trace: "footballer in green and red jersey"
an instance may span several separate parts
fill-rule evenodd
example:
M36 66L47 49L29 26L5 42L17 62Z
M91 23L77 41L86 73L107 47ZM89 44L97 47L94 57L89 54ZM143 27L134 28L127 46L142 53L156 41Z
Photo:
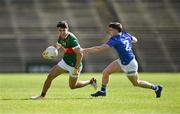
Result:
M68 64L70 66L75 67L76 63L76 58L77 54L72 50L76 48L81 48L77 38L73 33L70 32L69 31L66 39L63 39L59 37L57 44L62 46L63 49L65 53L64 54L63 59L67 65ZM82 64L81 62L80 67Z
M81 48L76 37L73 33L69 32L69 28L67 22L63 21L59 22L58 21L57 28L59 34L59 38L57 42L54 46L54 47L58 49L63 48L65 52L62 60L57 63L59 64L54 65L48 75L47 78L44 83L42 91L40 95L31 97L31 98L35 100L38 99L44 99L49 88L50 88L52 81L53 80L58 76L68 71L70 75L69 78L69 86L72 90L73 89L84 87L90 84L94 88L96 89L97 87L96 79L92 77L91 79L82 81L78 81L78 76L79 76L82 69L82 64L81 62L83 57L83 53L81 52Z

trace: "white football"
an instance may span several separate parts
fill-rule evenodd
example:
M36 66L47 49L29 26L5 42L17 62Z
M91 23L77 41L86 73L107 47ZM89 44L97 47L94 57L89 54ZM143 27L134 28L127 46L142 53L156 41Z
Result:
M43 58L48 59L53 59L57 57L58 55L58 49L53 46L50 46L47 48L46 49L43 53Z

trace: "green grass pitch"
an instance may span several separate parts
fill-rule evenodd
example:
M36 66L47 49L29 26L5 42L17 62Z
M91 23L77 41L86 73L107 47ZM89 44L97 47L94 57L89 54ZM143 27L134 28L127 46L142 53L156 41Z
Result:
M47 74L16 74L12 73L6 74L0 74L0 114L180 114L180 73L140 73L140 79L145 80L151 82L160 84L164 86L164 90L160 99L155 98L155 93L151 90L134 87L131 84L123 73L116 74L112 74L107 89L107 97L102 97L94 98L90 97L91 92L92 93L96 91L90 86L87 86L81 89L71 90L68 85L68 74L65 74L56 78L53 82L51 87L48 92L46 100L31 100L29 99L31 96L38 95L40 92ZM99 89L101 85L101 73L82 73L79 80L83 80L88 79L93 75L97 78L98 82Z

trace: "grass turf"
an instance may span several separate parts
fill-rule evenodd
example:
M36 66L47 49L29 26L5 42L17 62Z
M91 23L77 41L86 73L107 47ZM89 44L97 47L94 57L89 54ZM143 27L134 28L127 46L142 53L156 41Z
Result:
M15 74L11 73L9 74L0 74L0 113L3 114L58 114L179 114L180 112L180 73L140 73L140 79L155 83L162 84L164 88L162 95L160 99L155 98L155 93L151 90L134 87L131 84L125 76L125 74L114 74L110 77L110 81L107 88L107 97L102 97L94 98L90 97L91 93L95 92L91 86L87 86L80 89L70 90L68 86L68 74L65 74L56 78L53 82L51 87L48 92L46 100L30 100L29 98L34 95L38 95L40 92L47 74ZM88 79L93 75L97 78L99 89L101 85L101 74L97 73L93 73L85 74L87 73L82 74L78 80L83 80Z

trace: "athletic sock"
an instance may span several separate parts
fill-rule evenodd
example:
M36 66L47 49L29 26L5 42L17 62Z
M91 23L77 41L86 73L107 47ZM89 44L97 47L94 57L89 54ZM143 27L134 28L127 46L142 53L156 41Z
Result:
M159 89L158 86L159 85L152 85L151 88L152 90L157 91Z
M41 96L44 97L45 97L46 93L43 93L42 91Z
M101 90L101 91L105 93L106 91L106 85L102 85Z

